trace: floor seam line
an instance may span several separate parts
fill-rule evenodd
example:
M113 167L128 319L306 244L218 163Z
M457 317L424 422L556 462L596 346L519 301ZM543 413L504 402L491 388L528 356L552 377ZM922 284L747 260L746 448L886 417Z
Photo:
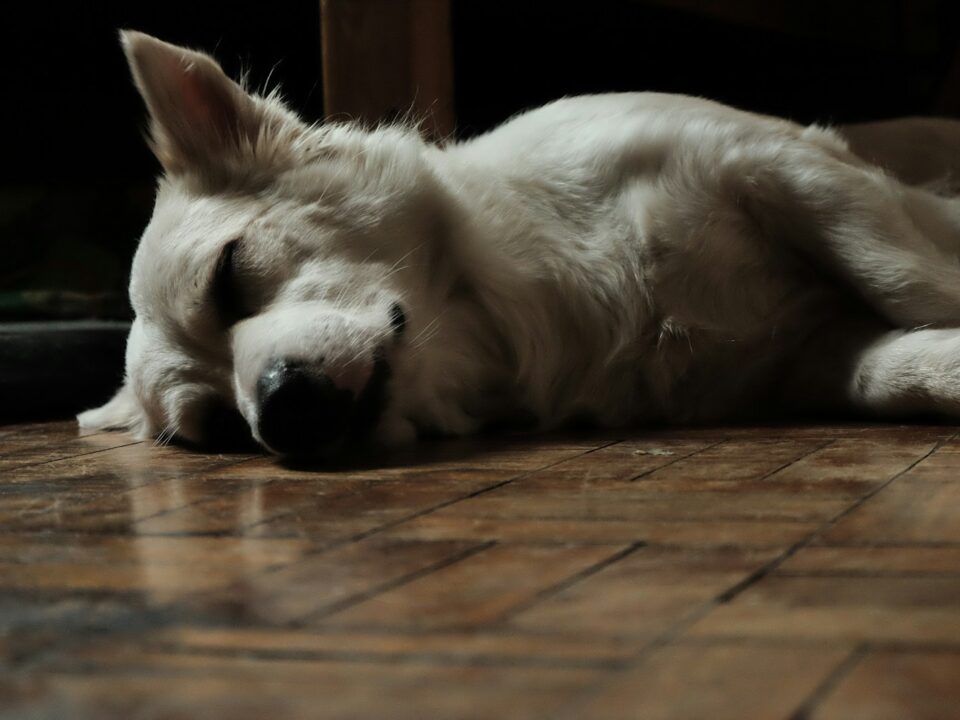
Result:
M789 715L790 720L807 720L816 709L840 684L860 662L870 649L869 643L860 643L855 647L831 669L801 703L794 712Z

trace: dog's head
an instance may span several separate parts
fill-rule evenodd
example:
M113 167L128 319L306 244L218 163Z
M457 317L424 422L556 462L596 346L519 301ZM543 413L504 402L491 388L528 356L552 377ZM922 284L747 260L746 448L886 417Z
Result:
M149 110L151 146L163 166L154 212L134 258L129 291L135 316L127 347L125 385L110 403L80 415L81 425L92 428L126 428L145 436L176 436L190 443L205 444L237 425L273 452L293 454L334 451L349 440L374 433L395 440L413 431L403 408L416 402L429 407L425 375L435 371L422 353L415 363L410 357L431 335L444 276L437 180L426 157L431 151L414 131L391 126L368 132L350 124L307 125L273 96L252 95L227 77L211 57L134 32L124 32L122 42L138 88Z

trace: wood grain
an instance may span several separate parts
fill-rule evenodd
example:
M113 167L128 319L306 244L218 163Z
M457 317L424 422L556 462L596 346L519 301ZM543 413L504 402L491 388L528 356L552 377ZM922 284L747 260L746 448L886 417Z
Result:
M323 78L325 113L332 120L357 119L370 125L404 119L417 121L428 138L439 141L450 136L454 126L451 22L449 0L321 0L321 22L323 53Z
M80 437L69 423L0 427L0 717L408 718L615 718L837 718L950 717L956 708L960 649L960 443L953 428L933 426L845 425L708 428L479 439L428 444L390 455L364 455L329 467L290 467L258 455L203 455L139 442L119 433Z

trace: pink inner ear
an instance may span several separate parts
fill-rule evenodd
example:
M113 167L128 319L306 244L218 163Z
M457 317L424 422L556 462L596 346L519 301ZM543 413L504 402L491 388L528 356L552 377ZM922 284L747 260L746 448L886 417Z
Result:
M228 89L220 87L217 82L205 77L202 72L198 72L193 68L186 68L180 75L179 87L182 110L190 128L195 132L211 131L224 144L236 140L239 128L236 108L229 94Z

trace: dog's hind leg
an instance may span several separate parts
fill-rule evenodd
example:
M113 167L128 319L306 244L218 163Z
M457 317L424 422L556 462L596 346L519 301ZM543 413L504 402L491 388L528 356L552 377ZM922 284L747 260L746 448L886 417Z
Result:
M944 253L956 262L960 255L960 198L941 196L919 188L903 187L904 207L914 225Z
M849 398L857 405L879 415L893 417L906 415L935 413L960 417L960 329L924 329L911 331L892 331L878 338L858 355L848 389Z
M923 326L960 327L960 205L921 190L905 186L878 169L851 162L803 146L787 148L781 147L767 157L749 157L750 165L739 165L737 203L748 213L764 235L774 241L783 239L804 254L812 257L858 292L879 314L903 329Z
M952 255L960 254L960 197L956 197L960 190L960 121L944 118L909 117L844 126L836 129L849 142L849 149L857 156L884 169L905 185L902 190L907 212L920 230L943 250Z
M782 398L787 409L811 412L851 412L858 416L894 418L916 415L939 414L960 417L960 329L923 329L913 330L891 329L876 318L859 315L834 319L806 344L783 379Z

